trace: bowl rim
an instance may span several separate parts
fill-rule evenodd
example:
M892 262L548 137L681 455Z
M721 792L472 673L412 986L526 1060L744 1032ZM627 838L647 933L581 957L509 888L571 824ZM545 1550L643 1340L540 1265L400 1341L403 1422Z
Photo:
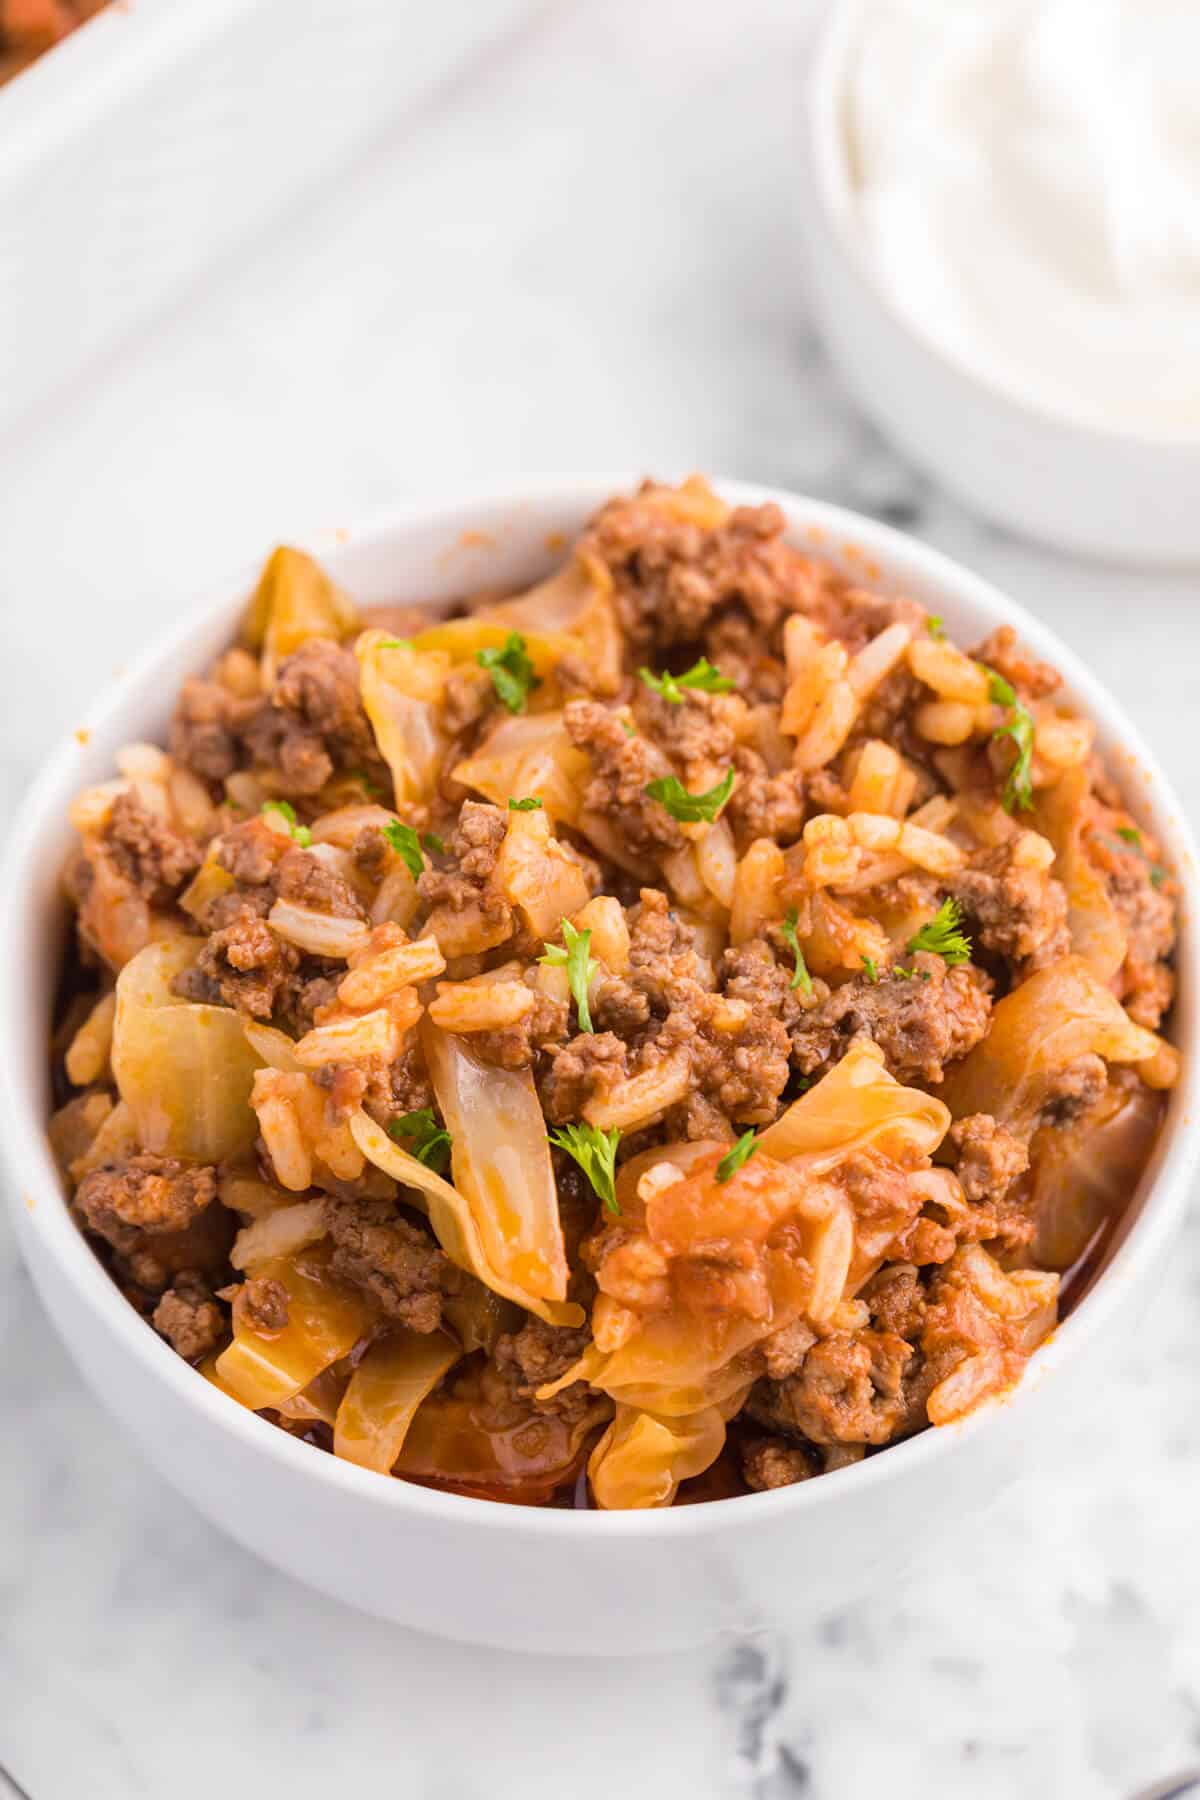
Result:
M1200 1158L1200 1133L1191 1128L1200 1098L1199 1028L1189 1025L1181 1080L1154 1151L1141 1210L1089 1291L1032 1359L1016 1388L951 1425L926 1429L862 1462L787 1488L665 1509L623 1512L577 1511L492 1503L384 1477L305 1444L228 1398L161 1340L121 1294L70 1217L40 1116L20 1101L31 1072L20 1067L20 958L14 954L0 965L0 1048L19 1077L5 1084L0 1126L19 1244L26 1229L39 1237L79 1303L188 1411L303 1479L343 1493L350 1501L456 1527L468 1525L500 1534L652 1539L690 1538L837 1503L847 1486L864 1493L941 1460L989 1429L994 1411L1019 1401L1100 1333L1129 1288L1145 1278L1183 1211ZM1157 761L1101 684L1051 630L987 581L907 534L847 509L775 488L713 477L713 489L734 505L779 504L788 520L788 537L814 554L866 556L878 566L880 584L893 589L913 581L959 599L995 624L1011 623L1034 652L1059 667L1070 697L1130 756L1146 792L1131 796L1135 810L1151 818L1182 888L1177 955L1182 972L1181 995L1190 994L1200 965L1200 862L1184 812ZM449 546L482 514L511 515L525 527L571 510L583 520L610 495L629 491L639 480L627 471L614 475L531 477L501 486L459 489L454 499L411 501L379 509L348 529L309 535L305 544L318 557L340 547L362 551L414 531L444 531ZM24 942L23 903L50 874L44 842L62 830L66 801L79 783L80 733L68 733L37 776L13 822L0 871L0 942ZM180 614L171 630L155 638L85 713L83 733L100 733L143 707L158 671L251 590L258 570L246 567ZM402 560L402 542L389 552Z
M1062 436L1075 435L1110 449L1123 448L1138 452L1153 451L1172 460L1193 459L1200 448L1200 433L1159 433L1073 418L1018 387L974 366L966 356L940 342L920 321L899 306L872 263L863 233L856 229L856 210L840 119L845 93L845 64L852 51L854 34L866 16L866 0L832 0L814 30L803 112L813 191L836 249L862 289L867 290L894 327L961 381L982 393L1011 414Z

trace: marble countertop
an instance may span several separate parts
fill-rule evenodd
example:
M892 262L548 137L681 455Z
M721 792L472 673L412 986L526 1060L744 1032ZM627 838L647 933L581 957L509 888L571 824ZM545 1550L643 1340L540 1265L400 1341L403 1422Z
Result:
M806 320L788 174L809 4L758 0L719 9L684 0L515 0L485 44L305 204L266 224L252 252L198 275L183 305L0 445L0 806L7 808L82 703L182 601L287 533L337 523L384 501L517 472L579 468L716 471L817 493L899 521L1003 585L1081 649L1195 795L1196 581L1077 564L981 525L894 457L842 397ZM997 1502L970 1545L886 1586L873 1601L781 1643L583 1666L436 1643L355 1615L275 1574L217 1535L157 1479L92 1403L47 1324L0 1222L0 1761L34 1800L206 1800L215 1793L298 1800L387 1789L432 1800L542 1795L762 1796L1113 1800L1200 1758L1200 1407L1200 1222L1191 1220L1150 1318L1112 1386L1066 1426L1057 1454ZM414 30L436 32L437 18L414 8Z

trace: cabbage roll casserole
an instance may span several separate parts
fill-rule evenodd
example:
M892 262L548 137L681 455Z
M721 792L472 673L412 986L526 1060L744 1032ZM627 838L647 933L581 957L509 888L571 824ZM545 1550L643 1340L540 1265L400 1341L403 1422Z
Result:
M76 924L52 1034L57 1101L49 1129L80 1227L146 1323L231 1400L320 1449L393 1477L492 1500L621 1510L724 1498L812 1479L1004 1394L1100 1263L1154 1144L1179 1057L1159 1033L1172 1001L1177 886L1095 752L1093 726L1059 699L1059 676L1001 629L965 650L925 608L788 541L778 507L730 507L695 477L610 500L540 585L438 606L357 607L306 554L275 550L230 647L180 691L166 747L135 743L72 807L78 844L65 875Z

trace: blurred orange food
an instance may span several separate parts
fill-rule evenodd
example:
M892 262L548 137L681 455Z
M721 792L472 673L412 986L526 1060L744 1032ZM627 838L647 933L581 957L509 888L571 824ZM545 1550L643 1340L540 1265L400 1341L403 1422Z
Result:
M45 51L51 48L87 19L102 9L108 0L0 0L0 83L12 78Z

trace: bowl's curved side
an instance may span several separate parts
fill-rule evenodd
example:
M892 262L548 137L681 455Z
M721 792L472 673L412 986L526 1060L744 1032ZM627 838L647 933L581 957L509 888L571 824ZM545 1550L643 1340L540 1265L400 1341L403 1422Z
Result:
M0 1101L19 1240L49 1311L87 1378L167 1478L243 1544L337 1597L390 1618L481 1642L566 1651L667 1648L792 1611L833 1606L894 1569L933 1528L940 1531L1022 1463L1032 1431L1052 1435L1072 1382L1121 1343L1122 1317L1151 1289L1153 1270L1181 1213L1200 1149L1194 1117L1200 1059L1190 1054L1153 1167L1142 1184L1130 1229L1099 1283L1036 1359L1017 1397L951 1428L927 1432L859 1466L789 1490L653 1514L574 1514L485 1505L378 1477L312 1450L228 1401L156 1337L112 1285L71 1221L43 1131L49 1096L45 1037L63 916L56 878L69 842L65 808L77 787L107 776L119 744L161 731L178 682L227 642L249 575L218 606L207 608L150 651L43 770L10 834L0 888L0 929L10 953L0 968L0 1046L12 1076ZM506 494L395 512L314 550L359 599L445 598L483 584L532 580L605 496L630 484L621 477L536 481ZM834 507L723 481L719 489L734 502L778 501L794 541L830 556L861 577L916 594L970 642L1003 621L1013 622L1037 653L1057 662L1108 747L1122 750L1133 809L1157 830L1192 899L1196 875L1193 845L1169 787L1108 696L1049 632L983 582L897 533ZM1179 1039L1189 1053L1195 1042L1196 909L1189 903L1183 927Z

